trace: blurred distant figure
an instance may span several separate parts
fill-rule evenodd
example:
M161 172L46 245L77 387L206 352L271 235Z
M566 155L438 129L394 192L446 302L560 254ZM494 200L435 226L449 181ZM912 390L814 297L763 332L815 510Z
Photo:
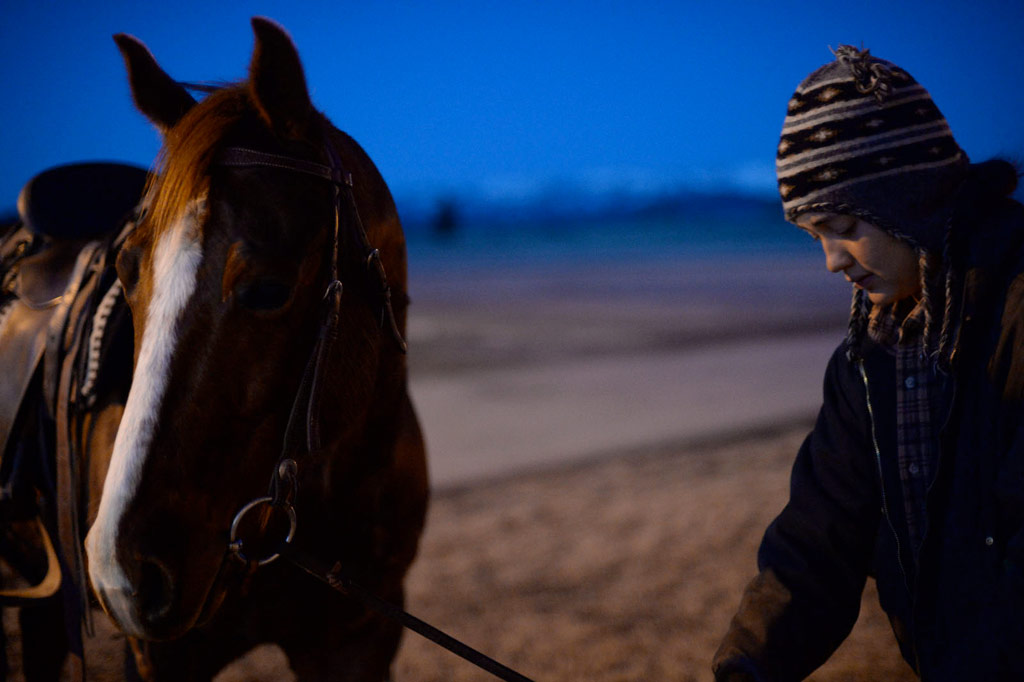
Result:
M815 427L800 449L792 473L789 502L765 533L758 557L759 574L750 584L713 663L716 680L800 680L831 656L855 624L866 578L872 575L906 662L925 680L1024 680L1024 206L1008 197L1018 182L1015 168L1002 160L971 165L927 91L905 71L864 51L841 45L834 60L804 79L789 102L777 156L777 177L786 217L823 245L826 267L854 284L850 331L826 368L823 403Z
M456 200L450 197L439 200L436 211L431 221L431 231L435 238L444 239L449 239L455 235L459 225L459 217Z

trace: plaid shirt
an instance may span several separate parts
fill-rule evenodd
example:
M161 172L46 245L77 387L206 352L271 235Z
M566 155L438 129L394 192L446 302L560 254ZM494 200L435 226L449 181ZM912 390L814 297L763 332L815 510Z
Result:
M937 381L926 353L922 333L924 324L925 308L920 302L900 321L899 311L891 307L873 310L868 327L868 335L896 356L896 410L898 466L902 487L905 517L914 551L919 549L926 527L926 496L936 465L938 450L932 410L937 387Z

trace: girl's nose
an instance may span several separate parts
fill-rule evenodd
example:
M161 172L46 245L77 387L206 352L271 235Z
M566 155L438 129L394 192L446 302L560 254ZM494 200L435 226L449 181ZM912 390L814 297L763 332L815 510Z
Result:
M821 242L826 258L826 267L830 272L837 273L841 272L849 267L853 264L853 259L843 243L839 240L826 238L822 238Z

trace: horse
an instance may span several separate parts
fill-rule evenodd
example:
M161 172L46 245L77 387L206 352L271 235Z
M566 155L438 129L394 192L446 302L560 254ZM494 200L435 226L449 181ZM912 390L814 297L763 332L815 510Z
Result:
M402 628L282 561L273 561L282 542L343 568L380 598L402 605L404 578L416 554L429 496L423 437L408 391L404 335L408 302L404 235L393 200L377 168L359 145L312 106L297 48L283 28L267 18L252 19L255 42L247 80L210 89L199 101L161 68L143 43L125 33L113 36L125 62L134 104L159 130L164 142L134 218L116 242L116 286L129 311L130 333L120 360L133 368L129 387L115 385L74 414L81 478L69 485L79 491L74 538L79 553L96 603L107 613L129 642L128 677L149 680L205 680L259 643L277 643L301 680L380 681L388 677ZM74 556L65 556L66 581L74 577Z

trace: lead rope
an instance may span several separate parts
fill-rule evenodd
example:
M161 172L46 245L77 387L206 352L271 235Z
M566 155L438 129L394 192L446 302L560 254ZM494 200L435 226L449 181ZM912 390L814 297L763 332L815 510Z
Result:
M500 679L509 682L534 682L525 676L501 663L372 593L342 572L340 563L336 563L329 569L315 558L303 552L290 543L281 543L277 549L278 553L292 564L340 593L356 599L365 606L415 632Z

